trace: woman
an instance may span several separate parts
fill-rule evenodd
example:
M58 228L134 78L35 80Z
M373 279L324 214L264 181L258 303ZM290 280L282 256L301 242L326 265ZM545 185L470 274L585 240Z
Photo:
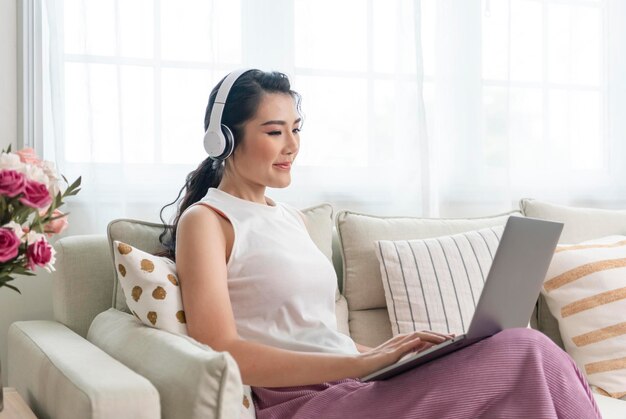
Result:
M290 168L299 152L301 127L300 96L290 89L289 79L282 73L251 70L239 75L228 94L221 122L232 130L235 150L224 160L206 159L187 178L185 195L180 203L169 240L160 239L176 261L190 336L218 351L228 351L238 363L244 384L252 386L257 418L466 418L470 417L595 418L600 416L588 386L570 357L539 332L528 329L509 329L461 350L384 381L362 383L357 379L394 362L413 351L419 351L448 339L449 335L426 331L399 335L373 349L362 345L337 331L334 309L335 273L331 264L310 239L302 213L288 204L277 203L265 196L266 187L283 188L291 183ZM211 92L205 118L206 131L217 94L223 79Z

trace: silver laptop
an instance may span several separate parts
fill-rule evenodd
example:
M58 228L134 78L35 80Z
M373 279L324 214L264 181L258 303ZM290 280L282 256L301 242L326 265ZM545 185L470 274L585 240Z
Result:
M466 333L417 353L406 356L397 362L361 378L361 382L386 379L422 364L472 344L507 328L523 327L527 326L561 233L563 227L562 223L512 216L507 221L498 247L471 322Z

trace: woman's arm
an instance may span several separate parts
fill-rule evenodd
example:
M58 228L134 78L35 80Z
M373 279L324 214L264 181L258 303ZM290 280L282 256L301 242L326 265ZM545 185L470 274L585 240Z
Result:
M314 384L346 378L359 378L394 362L410 351L424 347L425 342L416 334L399 335L382 345L366 353L351 355L291 351L241 339L238 335L227 286L226 251L226 237L217 214L205 206L195 206L186 210L180 219L177 232L176 262L186 316L188 333L193 338L208 345L215 350L229 352L237 362L244 383L253 386L278 387Z

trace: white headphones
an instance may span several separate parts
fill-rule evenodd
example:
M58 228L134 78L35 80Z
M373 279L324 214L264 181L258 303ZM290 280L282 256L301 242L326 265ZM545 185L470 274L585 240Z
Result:
M229 127L221 123L224 107L230 90L237 79L243 74L252 69L241 69L232 72L226 77L220 86L210 113L209 124L204 136L204 147L209 156L215 160L224 160L230 156L234 148L234 137Z

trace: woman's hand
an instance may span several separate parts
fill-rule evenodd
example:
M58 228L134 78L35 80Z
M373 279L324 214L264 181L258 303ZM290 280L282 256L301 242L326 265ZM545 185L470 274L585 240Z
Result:
M365 353L357 354L357 360L358 366L357 370L358 377L364 376L396 362L403 357L412 353L422 351L454 337L454 334L447 335L431 331L422 331L418 332L411 332L398 335Z

